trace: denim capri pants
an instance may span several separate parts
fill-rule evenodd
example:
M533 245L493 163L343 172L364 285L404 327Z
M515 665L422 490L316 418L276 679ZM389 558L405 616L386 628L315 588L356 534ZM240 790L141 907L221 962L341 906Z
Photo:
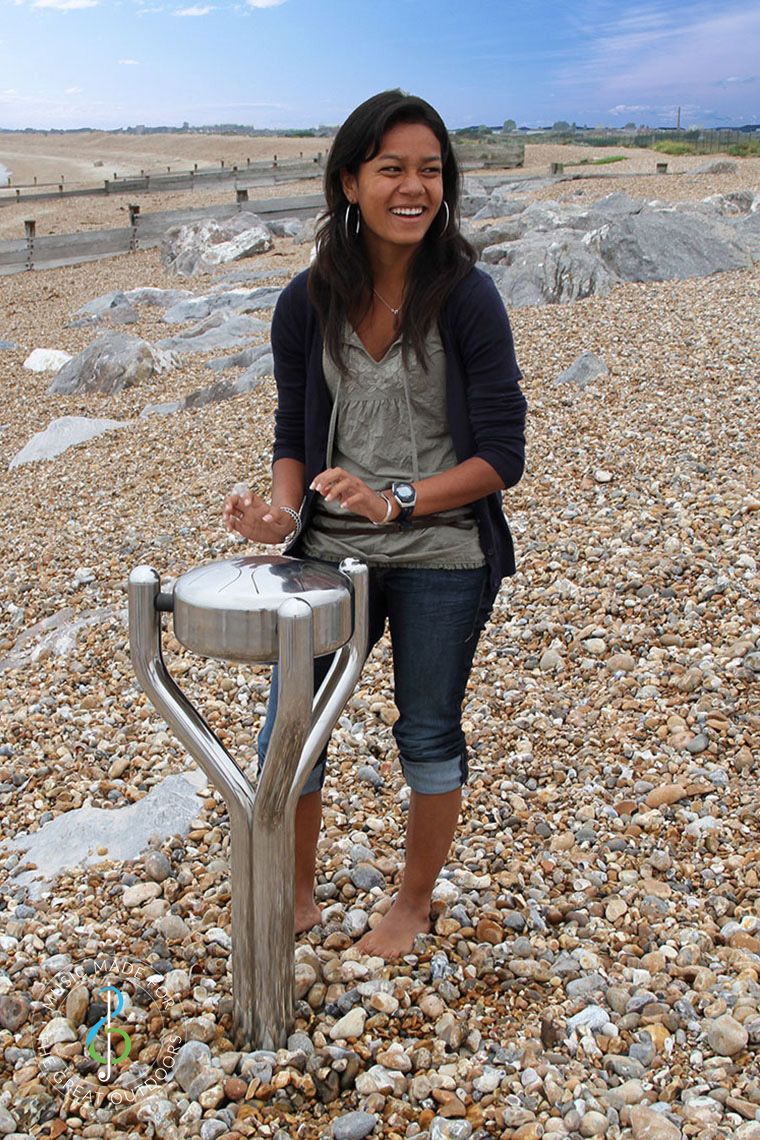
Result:
M383 634L388 620L393 655L394 697L399 716L392 729L406 783L416 792L424 794L444 794L463 786L468 776L467 750L461 724L461 708L479 637L491 611L495 595L489 583L489 567L452 569L381 566L369 568L369 633L368 654ZM258 740L259 772L262 768L274 725L277 705L277 669L275 665L266 717ZM327 748L318 757L300 795L318 791L324 784ZM313 688L317 691L332 662L333 654L315 660Z

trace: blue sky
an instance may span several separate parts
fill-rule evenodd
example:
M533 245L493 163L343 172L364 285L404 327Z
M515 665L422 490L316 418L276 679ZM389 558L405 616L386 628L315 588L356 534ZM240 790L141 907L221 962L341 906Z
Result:
M237 122L272 128L339 123L361 100L381 89L399 86L432 101L451 127L515 119L519 125L537 126L563 119L580 123L674 125L677 106L682 106L682 125L716 126L760 121L760 4L755 0L719 0L714 2L597 0L322 0L0 0L0 128L150 125L192 123Z

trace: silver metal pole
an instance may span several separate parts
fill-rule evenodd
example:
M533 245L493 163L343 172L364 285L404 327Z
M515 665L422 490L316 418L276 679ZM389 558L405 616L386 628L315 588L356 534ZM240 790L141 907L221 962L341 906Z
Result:
M242 770L168 674L161 653L160 578L154 569L142 566L131 572L129 583L129 622L132 659L139 684L226 801L231 825L233 1021L236 1047L282 1048L292 1027L294 1006L294 960L293 956L295 813L300 792L358 678L368 650L368 570L355 559L345 559L339 570L351 580L354 614L351 640L337 651L329 673L313 700L313 628L311 607L303 597L288 598L277 610L279 678L278 711L264 769L255 795Z
M294 886L295 802L289 802L289 790L309 731L313 693L312 611L305 600L292 598L278 609L279 668L277 715L255 799L251 879L254 921L253 988L253 1038L258 1048L277 1049L284 1046L294 1013Z

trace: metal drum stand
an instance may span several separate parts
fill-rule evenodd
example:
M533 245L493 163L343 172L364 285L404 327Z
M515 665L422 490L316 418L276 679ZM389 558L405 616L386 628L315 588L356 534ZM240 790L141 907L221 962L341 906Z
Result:
M230 816L231 839L233 1017L236 1047L276 1049L284 1046L294 1018L294 819L300 792L359 676L367 651L368 568L353 558L344 560L338 569L284 556L248 556L219 561L193 569L177 579L171 592L161 593L159 574L147 565L136 568L129 577L129 624L131 655L136 676L149 699L224 798ZM172 612L176 640L198 655L237 662L278 663L278 712L264 768L256 788L167 672L161 649L161 612ZM316 696L313 692L313 659L334 652L334 662Z

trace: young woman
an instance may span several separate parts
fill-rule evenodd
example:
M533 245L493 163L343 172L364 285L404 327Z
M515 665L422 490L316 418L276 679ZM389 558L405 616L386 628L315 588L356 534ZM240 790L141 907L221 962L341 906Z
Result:
M410 787L404 878L390 910L358 943L360 950L389 959L408 953L417 933L430 931L430 898L458 821L468 761L460 711L477 643L503 576L514 573L514 557L500 492L518 482L523 472L525 405L506 311L490 277L474 267L475 255L456 227L460 175L444 122L428 102L389 90L370 98L351 114L336 135L325 170L326 214L317 236L317 259L283 291L273 317L272 342L278 391L271 505L254 493L226 498L225 526L260 544L288 542L287 553L336 563L352 554L370 567L370 648L382 636L387 620L393 649L394 694L399 716L393 728L404 776ZM325 761L323 753L304 787L296 817L296 933L321 921L313 894ZM262 763L275 717L275 683L258 749ZM316 661L315 686L327 673L329 658Z

